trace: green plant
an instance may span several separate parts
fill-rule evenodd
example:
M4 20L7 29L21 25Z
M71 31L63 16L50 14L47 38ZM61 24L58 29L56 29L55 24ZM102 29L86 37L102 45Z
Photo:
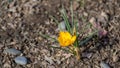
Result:
M85 32L87 29L91 29L92 27L96 27L94 25L88 22L85 26L86 27L83 27L79 33L78 29L78 25L76 24L78 24L78 20L74 19L74 13L72 8L72 4L70 9L71 10L71 14L72 22L71 24L68 18L67 19L67 14L65 9L63 7L61 11L60 10L62 17L64 19L65 27L66 25L66 30L62 31L59 32L59 34L58 39L57 39L50 37L48 36L50 35L45 35L41 34L41 36L46 38L50 38L54 40L59 43L60 43L60 45L61 47L55 47L51 46L51 47L61 49L67 51L71 53L77 57L77 59L80 59L80 54L81 52L79 47L81 46L79 45L84 45L86 43L92 38L93 38L93 36L97 34L99 31L100 30L94 29L93 32L89 33L85 33ZM59 26L59 22L52 16L51 16L55 21ZM67 50L63 49L63 47L66 47L70 50ZM81 19L85 22L86 22L84 18ZM84 33L88 35L85 36L83 35ZM80 37L81 37L81 39L77 39Z

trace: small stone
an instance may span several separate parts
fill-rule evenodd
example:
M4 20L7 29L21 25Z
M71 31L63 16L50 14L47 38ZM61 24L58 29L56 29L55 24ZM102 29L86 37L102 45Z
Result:
M9 48L11 49L6 49L4 52L15 55L17 55L21 54L21 51L17 50L13 48Z
M101 12L100 16L98 18L98 22L104 23L103 24L103 26L106 27L108 26L107 21L108 23L109 18L108 14L104 12Z
M7 28L4 26L1 27L1 28L6 31Z
M92 57L93 53L82 53L82 57L85 57L89 59Z
M83 15L87 17L88 15L88 13L87 12L83 12Z
M76 1L74 1L73 4L73 10L77 10L77 8L81 5Z
M110 66L104 62L102 61L100 64L101 68L110 68Z
M27 60L26 57L22 56L19 56L14 59L17 64L23 65L27 64Z
M16 7L13 7L8 10L8 11L12 12L16 12Z
M2 66L5 68L11 68L11 65L8 63L6 63Z
M63 20L60 24L59 22L58 29L58 30L62 31L66 30L65 22Z
M113 62L117 62L119 60L119 56L117 54L117 49L114 53L113 51L113 57L112 55Z
M113 61L113 62L117 62L119 59L120 58L116 55L115 57L115 55L112 57Z
M89 21L91 23L96 23L96 21L97 23L96 18L92 17Z
M108 22L108 17L107 13L103 12L101 12L101 16L104 17Z

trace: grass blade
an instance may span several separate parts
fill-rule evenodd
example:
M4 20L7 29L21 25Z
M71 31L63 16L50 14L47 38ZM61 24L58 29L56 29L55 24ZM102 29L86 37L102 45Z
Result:
M68 50L60 47L48 46L49 47L50 47L62 50L66 52L72 53L75 54L70 50Z
M50 15L49 17L53 19L55 22L55 24L56 22L58 26L59 22L58 21L54 16Z
M40 35L44 38L48 39L49 38L56 42L58 42L58 40L54 38L49 36L50 35L45 35L40 33Z
M67 28L68 32L72 33L71 32L71 29L70 24L68 20L67 15L65 9L62 9L61 12L63 18L65 22L65 24Z

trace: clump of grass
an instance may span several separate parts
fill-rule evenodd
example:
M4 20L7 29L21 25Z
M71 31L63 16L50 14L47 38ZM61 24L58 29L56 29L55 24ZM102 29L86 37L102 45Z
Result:
M72 7L72 4L70 9L71 11L71 16L72 20L71 24L68 18L67 19L67 14L65 9L63 7L61 11L60 9L61 14L65 24L66 28L66 30L61 30L59 31L59 35L57 39L53 38L48 35L45 35L41 34L41 36L46 38L50 38L56 41L56 43L59 43L60 45L60 47L55 47L51 46L51 47L61 49L67 51L68 51L74 55L75 55L77 59L81 59L80 58L81 51L79 47L82 45L83 45L88 42L89 42L90 39L94 37L93 36L97 34L99 31L96 29L94 29L94 31L90 33L86 33L85 37L84 35L83 35L87 29L90 29L94 26L92 24L88 22L85 27L83 27L79 33L78 29L78 25L76 24L78 24L78 20L75 19L74 14ZM51 16L55 21L59 26L59 22L55 19L57 18L55 18L52 16ZM65 47L69 48L67 49L69 50L62 49ZM84 19L83 17L84 22L86 22ZM81 39L78 38L81 37Z

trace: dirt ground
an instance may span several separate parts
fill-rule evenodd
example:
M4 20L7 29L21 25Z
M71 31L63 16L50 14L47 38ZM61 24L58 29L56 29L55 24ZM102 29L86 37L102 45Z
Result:
M56 37L58 36L57 28L58 28L57 24L55 22L50 16L54 16L59 22L63 21L59 11L62 7L63 4L65 8L66 9L68 14L68 18L70 18L70 0L0 0L0 53L0 68L101 68L101 63L103 62L107 65L112 68L120 68L120 27L120 0L74 0L73 4L73 8L74 12L78 17L81 23L85 22L81 20L81 17L86 17L84 18L88 21L87 22L93 17L99 22L104 29L108 31L108 32L107 36L102 38L97 41L94 40L87 44L87 46L92 45L88 48L86 49L85 50L86 46L82 46L81 49L85 49L81 54L81 60L78 61L75 57L68 53L59 49L50 48L47 46L59 46L59 44L52 42L50 42L49 38L48 40L41 37L39 33L47 34L51 36ZM17 64L13 60L16 56L9 54L4 53L4 50L8 48L14 48L21 51L23 53L20 55L27 57L28 61L29 62L25 65L21 65ZM89 56L85 57L84 54L86 55L87 54Z

